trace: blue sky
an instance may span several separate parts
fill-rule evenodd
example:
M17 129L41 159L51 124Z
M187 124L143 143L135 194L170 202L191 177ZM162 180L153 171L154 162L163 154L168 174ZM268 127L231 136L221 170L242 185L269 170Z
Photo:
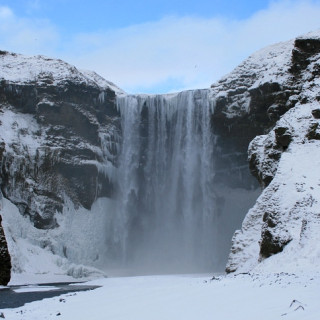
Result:
M109 0L105 1L97 0L47 0L43 1L39 0L12 0L10 1L0 1L1 5L6 5L12 8L18 15L33 18L42 18L50 20L57 24L62 31L67 32L93 32L98 30L123 27L148 21L158 20L169 15L184 16L189 15L209 18L215 16L234 18L247 18L258 10L267 8L269 1L265 0L248 1L226 0L200 0L196 1L192 0L148 0L125 1Z
M309 31L320 29L320 1L316 0L239 1L233 0L183 0L126 1L114 0L105 1L89 0L0 0L0 49L27 54L43 54L63 59L79 68L94 70L130 93L144 92L149 93L160 93L192 88L208 87L212 83L231 70L252 52L272 43L287 40Z

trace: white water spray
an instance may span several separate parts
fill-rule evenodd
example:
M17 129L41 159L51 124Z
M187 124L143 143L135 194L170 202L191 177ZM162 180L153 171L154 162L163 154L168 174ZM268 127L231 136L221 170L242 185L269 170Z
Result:
M209 97L210 90L196 90L169 95L131 95L118 98L118 106L122 120L122 144L118 170L117 210L109 227L108 244L110 258L116 260L125 267L157 271L199 271L212 269L214 265L216 219L213 188L214 169L213 164L213 156L215 145L210 123L213 107Z

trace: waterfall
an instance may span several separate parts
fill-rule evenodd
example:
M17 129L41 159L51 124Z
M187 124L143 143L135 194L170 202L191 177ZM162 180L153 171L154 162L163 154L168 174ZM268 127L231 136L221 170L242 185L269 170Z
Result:
M118 97L117 102L122 121L122 141L117 172L116 212L108 225L108 247L110 258L127 267L155 271L211 271L215 263L216 227L215 197L213 191L215 138L212 133L210 120L213 110L213 105L209 96L211 90L193 90L167 95L131 95Z

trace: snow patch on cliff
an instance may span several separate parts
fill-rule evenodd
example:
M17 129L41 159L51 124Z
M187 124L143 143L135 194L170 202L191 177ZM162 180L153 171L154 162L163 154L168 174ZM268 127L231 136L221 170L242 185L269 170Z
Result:
M237 86L237 90L242 88L245 90L257 87L263 83L270 82L283 82L288 79L289 75L287 71L291 64L291 60L292 50L294 46L294 39L286 42L281 42L264 48L251 55L230 73L226 75L216 84L212 85L212 89L219 89L221 84L233 84L233 82L242 82L242 85Z
M29 154L35 155L37 149L44 143L43 138L40 133L40 127L35 119L33 115L27 114L15 113L10 110L1 108L0 117L0 135L1 139L5 142L6 146L6 151L13 151L13 148L17 148L18 145L20 145L27 150Z

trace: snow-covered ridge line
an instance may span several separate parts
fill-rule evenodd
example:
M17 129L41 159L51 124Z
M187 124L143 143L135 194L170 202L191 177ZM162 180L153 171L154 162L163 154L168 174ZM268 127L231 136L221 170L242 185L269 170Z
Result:
M230 119L237 117L241 117L249 113L256 113L256 105L255 100L260 98L264 95L272 95L280 91L293 90L290 83L292 79L292 75L290 70L292 55L292 51L294 47L294 39L286 42L282 42L262 49L256 52L246 59L230 73L225 76L219 81L211 85L212 94L218 106L224 104L224 114ZM262 108L267 108L268 100L264 105Z
M60 59L54 59L42 55L30 56L13 53L4 51L0 51L0 80L3 80L11 82L15 84L24 84L37 82L37 83L55 86L64 84L67 81L98 87L102 90L110 89L114 91L118 94L124 94L124 91L111 82L107 81L95 72L84 70L79 70L75 67Z
M320 40L320 29L319 29L312 31L305 34L297 37L297 39L313 39Z
M283 81L288 79L288 68L290 67L291 61L292 50L294 47L294 40L289 40L291 41L282 42L266 47L252 54L231 72L223 77L216 83L211 86L214 91L221 94L222 85L230 85L230 90L235 89L239 90L239 89L243 88L247 90L255 87L265 82Z

